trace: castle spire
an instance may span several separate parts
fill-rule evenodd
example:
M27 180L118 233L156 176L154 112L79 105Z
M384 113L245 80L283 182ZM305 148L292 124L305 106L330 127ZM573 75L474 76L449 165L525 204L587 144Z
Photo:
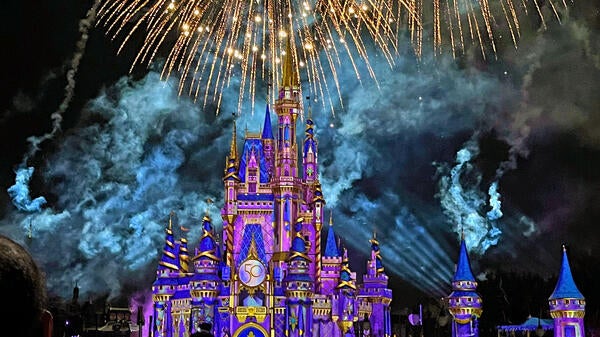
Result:
M580 336L585 337L585 329L584 325L585 307L586 302L582 294L577 287L573 279L568 259L566 246L562 245L562 261L558 280L555 288L549 299L549 304L550 314L554 321L554 336L558 337L575 336Z
M219 261L220 259L217 255L217 245L215 240L210 218L207 213L203 218L202 230L202 234L199 246L198 255L194 257L194 260L204 259L205 260Z
M461 244L460 248L459 257L455 273L453 278L453 282L460 281L475 281L471 268L468 255L464 237L464 232L461 235Z
M452 316L454 322L452 326L452 337L479 337L478 320L482 313L482 299L476 291L477 287L477 283L473 275L469 261L463 233L461 243L458 261L455 273L452 280L452 292L448 298L448 309Z
M162 256L159 262L158 271L169 271L167 270L175 271L179 270L177 253L175 247L173 234L172 227L172 218L175 212L171 212L169 217L168 226L166 229L165 243Z
M372 255L375 260L375 269L377 274L384 273L385 270L382 261L382 259L380 251L379 242L376 237L376 233L374 230L373 234L373 238L368 241L371 243L372 253Z
M561 265L560 272L556 286L552 294L549 299L562 299L566 298L573 299L584 299L582 294L577 287L575 283L572 275L567 253L566 245L562 245L562 261Z
M183 237L182 236L179 251L179 262L181 267L180 270L183 273L188 273L190 272L189 267L189 255L187 247L187 239Z
M231 180L240 181L238 174L238 167L237 148L237 144L236 140L237 136L236 121L234 116L233 123L233 127L232 138L230 146L230 152L226 159L226 167L224 176L222 180Z
M306 261L311 261L307 254L309 249L307 249L308 245L306 241L302 235L301 228L302 230L302 224L304 220L303 218L299 217L294 225L295 236L293 240L292 239L292 244L290 250L290 255L287 261L291 261L299 259L303 259Z
M281 85L283 88L288 87L297 87L299 86L297 73L294 64L294 58L292 53L291 38L290 39L291 31L288 35L286 45L285 55L282 70L282 83Z
M267 103L265 114L263 129L261 138L264 140L264 139L268 139L273 140L274 138L272 131L272 126L271 122L269 105Z
M324 257L341 257L340 254L336 241L335 232L334 234L333 224L332 213L331 211L330 216L326 245Z

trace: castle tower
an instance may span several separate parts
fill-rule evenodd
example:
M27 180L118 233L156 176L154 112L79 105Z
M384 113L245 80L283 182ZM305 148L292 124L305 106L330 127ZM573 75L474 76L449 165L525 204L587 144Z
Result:
M322 259L322 268L320 276L321 281L320 286L320 292L324 294L332 294L336 286L337 286L340 275L342 264L342 256L340 253L336 240L336 236L334 230L332 213L330 216L325 250Z
M578 289L573 279L569 263L565 244L562 247L562 261L558 279L555 289L549 298L549 304L550 314L554 321L554 337L585 337L584 323L585 307L585 300L582 294Z
M275 101L274 108L278 118L278 129L276 139L276 149L275 170L272 182L274 188L277 222L281 224L277 230L277 240L275 251L280 253L289 251L292 238L291 231L292 221L299 217L298 213L301 201L300 195L301 193L298 178L298 152L296 130L296 121L302 111L301 100L301 90L298 79L298 75L295 70L293 53L291 49L291 41L287 40L282 76L282 81L279 91L278 99ZM282 256L279 260L279 267L285 268Z
M347 250L344 247L343 251L342 264L339 281L336 287L334 299L332 306L332 316L337 318L337 323L339 327L339 330L335 337L351 334L353 333L353 322L359 319L358 304L356 299L357 289L355 279L355 274L350 270Z
M371 327L371 336L378 337L382 337L391 336L391 315L390 306L392 298L392 291L388 287L388 277L385 272L378 240L374 232L372 237L369 241L371 245L371 258L367 263L367 272L363 277L363 284L359 292L359 298L362 305L358 308L361 315L368 314Z
M455 273L452 282L452 292L449 296L449 311L453 318L452 327L452 336L455 337L479 336L478 324L478 320L482 312L482 300L476 291L477 283L473 275L471 268L463 233L461 240L460 251Z
M310 334L312 327L312 299L314 292L314 280L310 274L309 264L311 260L308 255L308 244L305 240L301 232L304 219L298 218L294 226L295 236L292 242L292 246L290 250L290 255L287 261L288 265L288 272L284 280L286 288L285 289L287 309L287 319L286 336L291 337L301 337Z
M190 278L191 312L191 333L198 331L201 323L206 322L210 323L215 327L217 298L219 291L221 282L218 276L220 261L218 254L218 248L215 239L210 217L206 214L203 218L202 229L202 234L196 255L193 260L195 274Z
M171 301L171 297L175 294L178 282L177 279L173 279L173 274L178 274L179 270L177 251L174 241L172 226L172 219L173 213L171 213L166 231L165 242L162 256L158 264L156 279L152 285L154 306L153 311L153 317L155 317L155 324L152 328L154 337L172 337Z

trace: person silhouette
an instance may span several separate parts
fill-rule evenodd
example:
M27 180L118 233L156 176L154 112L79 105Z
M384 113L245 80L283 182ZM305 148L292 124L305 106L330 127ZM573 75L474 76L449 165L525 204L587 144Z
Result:
M50 312L44 309L46 305L46 288L44 275L26 249L11 239L0 234L0 293L3 297L4 305L0 306L0 324L3 336L18 337L51 337L53 320Z

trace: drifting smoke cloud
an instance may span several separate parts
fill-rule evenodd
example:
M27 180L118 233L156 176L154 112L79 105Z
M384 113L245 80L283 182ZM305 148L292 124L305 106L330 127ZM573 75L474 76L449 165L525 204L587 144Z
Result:
M479 153L479 148L476 140L471 139L456 153L456 164L447 175L443 175L439 181L439 191L438 195L444 213L448 218L455 232L464 233L466 246L470 250L482 255L491 245L496 245L502 232L497 227L495 221L499 219L502 215L497 187L498 182L494 181L489 188L489 204L485 204L486 195L480 191L482 176L478 169L471 163ZM447 171L447 167L439 166L441 172ZM485 206L492 208L485 213Z
M96 0L83 19L79 21L79 28L80 38L76 44L76 49L71 60L69 69L67 73L67 84L64 89L64 97L57 110L51 114L52 126L51 131L39 137L33 136L27 138L30 146L28 151L24 157L21 164L16 170L15 184L8 189L9 194L12 199L14 204L18 209L29 212L39 211L46 202L45 197L38 197L31 201L29 194L29 189L28 185L34 171L34 167L27 167L27 163L39 150L40 144L47 140L53 139L58 131L60 130L64 112L66 111L73 97L76 84L75 77L79 67L80 62L85 52L85 48L87 43L89 30L95 19L97 9L101 0Z
M26 169L18 170L15 184L8 189L8 192L14 204L19 210L27 212L35 212L40 210L42 206L46 203L46 199L43 197L38 197L32 200L29 191L28 185L33 173L34 169L31 167Z
M34 236L29 247L47 269L49 286L54 292L67 295L73 280L77 280L83 292L95 294L108 292L113 296L119 295L124 284L136 281L149 287L152 281L151 271L154 267L169 212L174 209L180 223L192 228L190 238L198 237L200 218L206 209L219 224L219 213L205 203L208 198L217 199L221 191L219 175L222 161L213 161L206 158L223 158L230 137L225 126L211 125L203 118L210 114L199 111L199 107L185 100L178 101L177 93L171 86L160 81L157 74L150 74L144 81L133 85L124 79L90 103L78 129L66 137L58 152L48 159L47 168L42 174L45 180L52 188L54 203L40 212L28 214L14 212L2 221L3 229L20 239L31 223ZM27 184L21 184L21 194L26 196ZM43 254L48 251L55 251L61 254Z

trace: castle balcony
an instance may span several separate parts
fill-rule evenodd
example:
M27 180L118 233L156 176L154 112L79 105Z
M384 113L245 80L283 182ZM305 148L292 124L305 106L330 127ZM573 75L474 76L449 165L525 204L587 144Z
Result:
M313 298L312 308L313 310L313 316L318 319L329 319L331 316L332 303L330 299L326 296L322 295L318 295Z
M234 313L239 323L244 323L247 317L255 317L258 323L263 323L268 314L267 307L261 306L239 306L235 308Z

